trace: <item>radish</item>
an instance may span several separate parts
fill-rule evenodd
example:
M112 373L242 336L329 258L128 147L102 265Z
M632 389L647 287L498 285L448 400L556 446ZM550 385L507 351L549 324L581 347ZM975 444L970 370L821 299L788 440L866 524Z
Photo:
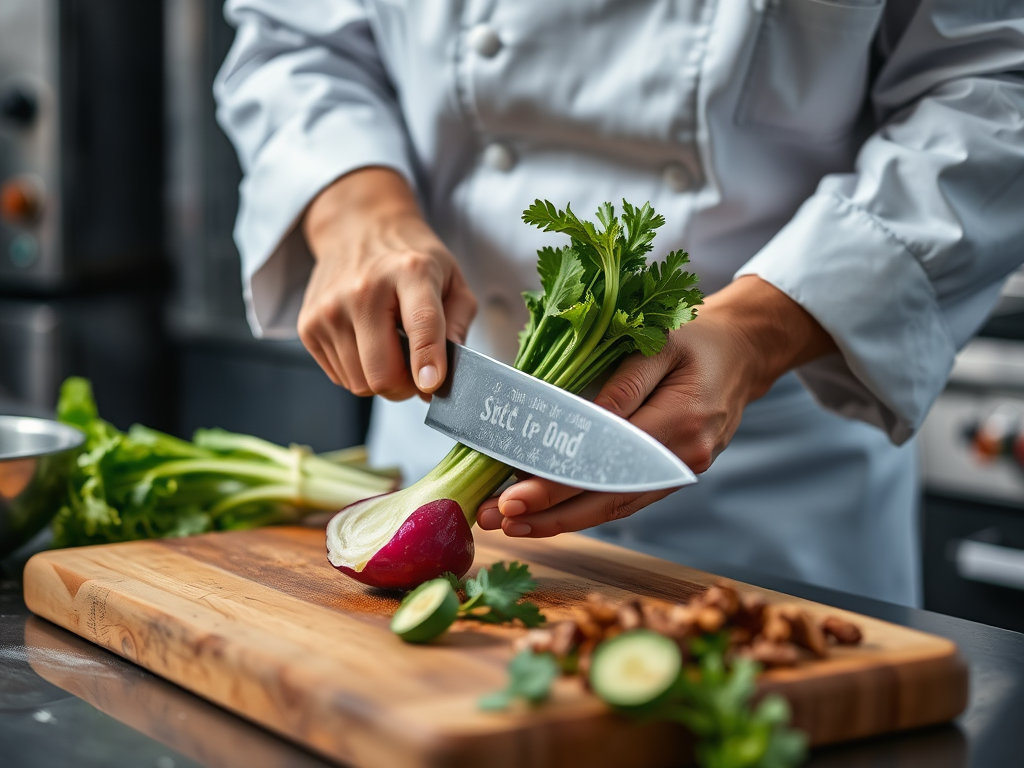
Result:
M648 204L638 208L624 201L621 221L608 202L599 208L596 216L603 228L577 218L568 205L563 212L549 202L537 200L523 214L523 220L545 231L570 235L570 245L557 249L545 246L538 253L538 270L543 290L524 293L529 315L514 365L517 369L576 394L630 351L652 356L664 346L669 331L692 319L702 298L694 275L681 269L689 260L683 251L670 252L662 262L646 263L656 229L665 222ZM341 511L330 521L327 532L328 560L339 570L364 583L382 588L409 589L449 571L461 577L473 563L472 529L478 507L512 475L510 467L459 444L425 478L405 489L356 503Z

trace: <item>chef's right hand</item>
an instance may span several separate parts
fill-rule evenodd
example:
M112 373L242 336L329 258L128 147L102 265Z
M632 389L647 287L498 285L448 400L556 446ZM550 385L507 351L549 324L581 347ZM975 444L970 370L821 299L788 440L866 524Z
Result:
M321 192L308 209L301 226L315 261L298 319L299 338L333 382L361 396L378 394L394 401L435 391L446 377L446 337L463 343L477 305L455 259L422 218L415 196L404 178L392 170L373 167L348 173ZM407 368L397 330L400 325L408 335L411 366Z

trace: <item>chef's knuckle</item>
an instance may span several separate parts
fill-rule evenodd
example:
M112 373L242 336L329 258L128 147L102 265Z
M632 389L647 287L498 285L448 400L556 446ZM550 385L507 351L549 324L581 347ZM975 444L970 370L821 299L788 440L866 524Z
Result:
M319 308L318 314L322 320L327 326L336 328L341 326L344 322L346 313L342 304L338 301L329 301L323 303Z
M644 395L643 383L640 377L631 372L617 375L607 383L597 399L598 404L615 414L622 414L630 410L633 403L642 402Z
M353 384L350 390L354 395L361 397L368 397L374 395L375 393L371 387L365 382L362 382Z
M355 306L360 307L365 307L373 304L376 291L376 281L369 276L363 275L353 278L349 284L346 292L348 300Z
M415 333L416 337L413 341L413 348L418 351L426 347L436 347L436 342L432 333L438 328L440 319L437 310L429 304L423 304L412 308L408 312L406 331L411 335Z
M693 471L699 474L707 470L711 465L714 459L716 446L713 439L706 437L700 437L695 442L691 443L688 463Z
M408 251L399 255L396 260L397 265L402 274L414 280L418 280L430 276L434 268L434 261L432 257L420 251Z
M301 342L307 349L311 349L317 343L316 330L316 325L313 319L308 315L300 314L297 323L297 333Z

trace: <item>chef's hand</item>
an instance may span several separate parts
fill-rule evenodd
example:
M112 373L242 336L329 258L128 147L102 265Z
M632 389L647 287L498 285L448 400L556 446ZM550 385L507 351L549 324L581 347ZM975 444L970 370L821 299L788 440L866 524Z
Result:
M422 218L415 196L402 176L391 170L373 167L349 173L322 191L310 206L302 222L303 232L316 262L298 316L298 336L332 381L361 396L376 394L396 400L436 390L447 376L445 338L463 342L477 305L453 256ZM397 330L400 325L408 333L413 380L407 368Z
M753 276L743 277L707 299L695 320L670 334L665 348L652 358L636 354L626 358L597 395L594 402L625 418L663 443L697 473L705 471L733 437L746 404L764 394L781 374L835 350L834 341L803 308L769 283ZM544 537L583 529L630 515L673 491L667 490L628 494L583 491L538 478L528 478L509 487L499 497L483 502L478 513L478 524L485 530L503 529L508 536Z

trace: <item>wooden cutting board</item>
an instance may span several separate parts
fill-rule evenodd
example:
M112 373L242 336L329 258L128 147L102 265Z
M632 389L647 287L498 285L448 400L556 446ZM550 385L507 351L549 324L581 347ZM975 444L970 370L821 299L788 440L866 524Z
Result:
M38 614L206 698L329 757L357 766L399 768L406 766L559 766L564 765L661 767L686 763L691 751L685 731L673 725L631 722L610 712L571 678L559 681L551 703L531 711L486 714L475 707L480 696L503 687L517 629L458 625L436 646L403 645L386 627L398 600L341 576L326 561L323 530L279 528L46 552L31 559L25 570L25 603ZM823 744L950 720L962 711L967 701L967 670L949 640L742 584L771 602L797 602L815 614L834 613L858 622L866 637L861 647L833 649L829 659L763 675L762 689L782 692L792 703L795 725L807 731L813 744ZM516 559L529 563L539 585L533 599L556 621L594 590L620 601L638 595L683 601L716 580L714 576L574 534L546 540L515 539L477 531L477 564Z

